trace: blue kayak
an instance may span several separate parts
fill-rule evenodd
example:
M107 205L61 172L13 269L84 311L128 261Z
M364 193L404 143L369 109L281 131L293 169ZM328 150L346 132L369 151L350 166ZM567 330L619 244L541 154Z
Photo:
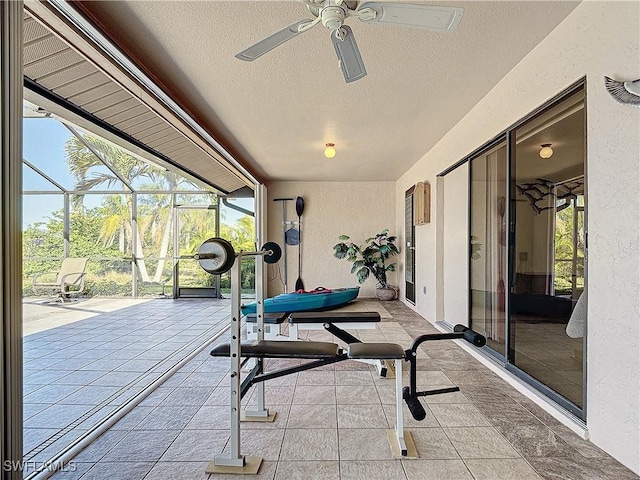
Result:
M286 313L302 311L323 310L339 307L355 299L358 295L359 291L359 287L352 288L342 288L329 290L325 289L318 289L314 291L301 293L284 293L268 299L264 301L264 309L265 313ZM243 315L256 313L256 302L240 306Z

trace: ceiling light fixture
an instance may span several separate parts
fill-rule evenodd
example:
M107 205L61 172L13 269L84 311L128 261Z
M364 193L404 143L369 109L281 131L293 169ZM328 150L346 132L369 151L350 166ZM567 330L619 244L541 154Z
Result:
M324 152L324 154L327 159L331 159L335 157L336 155L335 145L332 143L327 143Z
M542 147L539 152L539 156L544 159L548 159L549 158L553 155L554 151L551 147L552 144L542 144L541 147Z

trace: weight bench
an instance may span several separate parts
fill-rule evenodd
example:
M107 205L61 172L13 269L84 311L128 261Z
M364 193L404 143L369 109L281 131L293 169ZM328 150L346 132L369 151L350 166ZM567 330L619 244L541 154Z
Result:
M380 313L374 312L352 312L330 311L306 311L302 312L287 313L277 312L264 314L264 334L266 339L287 339L280 334L280 325L288 319L289 327L288 340L299 340L299 330L326 330L347 343L352 343L360 341L348 333L343 329L375 329L377 323L381 321ZM257 340L257 320L256 313L245 315L243 319L247 324L247 340Z
M323 359L337 357L344 353L337 344L329 342L307 342L285 341L261 340L248 343L241 343L240 347L240 351L243 357L270 358L289 358L312 359ZM230 357L230 343L222 343L215 346L210 352L211 356L218 357Z
M391 343L363 343L358 340L348 343L346 351L334 343L326 342L283 340L285 341L260 340L250 343L240 343L238 337L233 337L234 342L218 344L209 352L216 357L230 357L232 361L231 377L236 378L240 386L238 391L232 391L231 413L232 417L232 442L236 443L238 451L240 434L239 428L240 402L251 386L272 379L322 366L347 360L378 360L393 360L395 365L396 419L395 429L387 431L392 451L396 458L419 458L410 433L404 429L403 400L415 419L420 421L426 417L426 412L418 397L458 391L459 387L450 387L426 391L417 391L417 353L419 345L428 340L464 339L478 347L482 347L486 342L485 337L462 325L455 325L453 333L425 334L414 339L409 349L405 350L399 345ZM299 365L268 372L263 372L263 362L265 358L283 358L306 359L311 361ZM238 365L243 357L245 362L252 358L257 358L256 364L244 379L240 380L240 369L234 370L233 364ZM410 386L402 387L402 361L410 362ZM255 467L252 473L258 472Z
M402 405L403 397L402 372L402 362L405 358L405 352L400 345L389 343L363 343L359 341L349 344L346 352L336 344L330 342L300 341L282 340L284 341L262 340L249 343L241 343L240 348L240 354L247 360L251 358L285 358L308 359L313 361L292 367L282 368L268 373L262 372L262 363L259 362L240 384L240 400L245 395L252 385L260 382L346 360L374 360L378 361L387 360L394 360L396 373L396 418L395 439L389 434L392 451L397 452L397 456L417 456L412 441L405 440L405 436ZM209 354L216 357L229 357L231 353L231 346L228 342L216 345ZM411 447L410 451L407 442Z
M280 335L280 325L287 319L288 313L276 312L278 313L265 313L263 318L264 326L264 338L271 340L286 339L286 337ZM242 317L246 324L247 340L258 340L258 330L257 313L252 313Z
M296 312L288 315L289 329L289 340L299 340L299 330L325 330L349 345L362 342L344 329L375 329L381 318L379 312L355 312L333 311L316 311L314 312ZM356 360L375 365L381 377L386 377L388 369L384 362L384 359L370 358L368 359L362 358Z
M342 340L347 344L359 342L360 341L348 333L343 329L375 329L377 323L381 321L380 313L374 312L369 312L314 311L310 312L296 312L288 315L289 329L289 340L299 340L298 334L299 330L326 330Z
M375 329L381 318L379 312L313 311L282 313L264 313L264 321L265 339L272 340L284 340L288 338L280 334L280 326L287 318L289 325L288 339L292 341L299 340L299 330L326 330L347 344L358 343L362 342L344 329ZM244 317L247 324L247 340L257 340L257 319L256 314L250 314ZM381 377L386 377L389 369L383 360L373 359L358 359L362 362L375 365Z

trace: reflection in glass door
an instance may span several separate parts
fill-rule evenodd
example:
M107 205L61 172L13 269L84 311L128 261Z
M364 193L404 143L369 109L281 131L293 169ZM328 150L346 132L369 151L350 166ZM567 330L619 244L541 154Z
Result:
M524 124L514 132L515 148L512 169L515 211L514 222L515 253L517 257L514 280L510 293L510 358L516 367L540 383L543 390L547 388L569 401L568 408L580 412L583 406L583 334L572 330L568 324L578 322L584 326L585 318L576 318L583 310L579 309L572 315L585 286L584 264L585 260L584 225L585 200L584 153L585 125L583 91L580 90ZM541 150L550 143L552 155L546 159Z
M504 357L506 345L505 306L505 296L507 280L506 243L507 239L506 198L506 143L503 141L470 160L470 235L470 281L471 297L470 314L473 328L487 337L487 343L498 356Z
M469 160L470 184L470 319L472 328L484 334L491 353L504 361L505 367L577 415L584 418L585 376L584 360L586 313L586 274L587 262L585 221L588 210L585 186L585 132L584 85L580 84L562 98L541 110Z

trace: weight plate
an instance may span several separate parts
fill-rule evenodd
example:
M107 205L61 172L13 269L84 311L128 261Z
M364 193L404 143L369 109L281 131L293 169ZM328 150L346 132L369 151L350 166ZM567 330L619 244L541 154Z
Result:
M268 253L263 256L264 263L271 264L278 262L282 255L282 251L280 247L277 243L273 242L268 242L263 245L262 250L264 252L272 251Z
M220 274L229 271L235 262L235 253L232 245L226 239L215 237L206 240L199 248L197 254L193 256L198 262L201 268L208 273L215 274Z

